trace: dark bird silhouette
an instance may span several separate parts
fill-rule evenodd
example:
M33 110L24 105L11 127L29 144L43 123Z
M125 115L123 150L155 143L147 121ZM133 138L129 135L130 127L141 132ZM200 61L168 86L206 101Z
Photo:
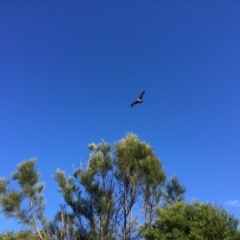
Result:
M145 92L146 91L142 91L142 92L136 101L135 101L131 104L131 108L132 107L137 104L140 103L140 104L144 101L142 99Z

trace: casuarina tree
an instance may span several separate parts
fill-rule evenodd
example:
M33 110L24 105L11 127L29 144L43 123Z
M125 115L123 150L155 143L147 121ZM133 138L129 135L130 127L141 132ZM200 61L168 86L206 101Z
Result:
M45 230L47 223L44 214L45 205L43 193L44 188L44 184L39 182L40 174L36 169L36 159L31 159L28 161L20 163L17 167L17 171L12 174L12 180L17 182L19 186L19 190L10 190L9 185L9 181L4 178L0 178L0 205L3 213L5 217L17 220L21 224L27 227L36 233L36 236L40 239L48 239L48 235Z
M99 144L93 143L89 145L90 154L87 166L78 168L74 172L73 177L67 177L63 170L57 170L54 177L59 186L59 190L63 195L67 208L72 210L66 212L67 216L71 219L71 224L75 229L78 234L79 239L121 239L125 240L130 239L139 239L143 237L143 232L155 219L156 208L163 204L168 193L165 185L166 181L166 176L161 164L150 145L139 140L137 136L129 133L126 137L115 143L113 147L104 141ZM176 192L176 196L179 196L182 200L185 190L181 189L183 191Z

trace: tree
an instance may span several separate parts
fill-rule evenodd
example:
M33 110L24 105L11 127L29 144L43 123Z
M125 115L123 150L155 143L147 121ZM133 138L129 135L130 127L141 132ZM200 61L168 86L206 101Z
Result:
M171 205L175 202L181 201L184 200L184 194L186 191L186 189L180 184L177 176L173 176L175 177L171 178L167 181L164 196L164 205Z
M84 237L81 237L79 233L77 232L71 217L67 212L66 209L66 207L61 205L61 210L58 212L53 220L54 221L49 222L48 229L49 235L50 235L52 239L60 240L75 239L84 239Z
M74 231L79 233L76 239L112 239L113 235L114 235L117 222L118 214L117 206L114 206L113 197L113 187L114 189L112 170L112 159L110 153L110 146L104 142L98 146L94 144L90 144L89 147L91 153L88 166L86 170L79 168L74 173L74 177L66 177L64 172L58 169L55 174L55 179L59 186L60 192L63 194L66 205L72 209L72 213L63 212L72 220L68 226L76 230Z
M30 231L19 231L15 233L10 231L7 231L1 234L0 235L0 240L35 240L39 239L36 234Z
M159 209L158 218L153 226L146 231L146 239L167 240L179 239L180 240L207 240L205 239L214 240L240 240L240 233L237 228L239 223L239 221L229 214L222 208L208 204L203 204L196 201L191 204L189 204L182 202L176 202L172 205L169 205L164 208Z
M115 160L116 168L114 175L116 179L116 184L119 202L123 207L121 213L123 217L122 233L120 235L121 239L137 239L142 232L138 231L141 224L142 226L141 230L143 231L145 226L151 223L154 216L155 209L160 202L166 177L161 164L159 160L154 153L152 148L144 142L142 142L133 134L129 134L126 138L121 140L115 144L114 151L116 156ZM137 211L133 208L138 208L138 211ZM142 224L140 223L142 217Z
M156 210L159 206L163 206L181 200L185 191L176 177L166 182L166 175L159 160L151 147L147 143L140 141L136 135L132 134L128 134L127 136L114 144L113 146L103 141L98 145L93 143L89 145L90 153L87 166L85 168L81 166L73 172L73 176L66 176L65 172L59 169L56 170L54 177L64 198L64 204L60 205L60 209L52 221L47 221L44 215L45 204L43 194L44 184L39 182L40 174L36 169L36 159L31 159L18 165L17 170L12 176L12 180L18 182L19 188L10 191L8 180L4 178L0 178L0 205L2 212L6 217L15 219L30 231L37 238L43 240L47 239L66 240L74 239L75 240L93 240L97 239L104 240L112 240L116 239L131 240L139 239L143 238L145 229L152 224L156 217ZM7 233L11 238L16 236Z
M60 191L63 195L66 205L64 212L68 218L69 223L64 227L71 229L77 233L76 239L121 239L125 240L132 239L140 239L143 235L144 230L150 225L155 218L155 212L158 206L167 199L168 193L165 187L166 176L160 162L149 145L139 140L135 134L128 134L125 138L116 143L112 147L104 141L97 145L93 143L89 145L90 154L87 168L80 167L74 171L73 177L66 177L65 173L59 169L56 172L54 177L58 184ZM172 192L176 191L174 201L183 196L185 190L177 192L179 188L174 188ZM62 223L58 217L58 230L62 229ZM181 186L176 178L176 185ZM67 212L67 208L72 210ZM59 211L58 216L62 215Z
M46 232L40 229L45 229L47 223L45 218L44 213L45 206L43 193L44 187L44 183L39 183L40 173L35 170L36 159L31 159L31 160L18 164L17 171L12 174L12 180L17 181L18 185L20 186L20 190L9 190L9 181L3 178L0 179L0 205L3 213L6 218L10 218L15 219L21 224L23 224L33 230L36 234L39 239L47 239L48 237Z

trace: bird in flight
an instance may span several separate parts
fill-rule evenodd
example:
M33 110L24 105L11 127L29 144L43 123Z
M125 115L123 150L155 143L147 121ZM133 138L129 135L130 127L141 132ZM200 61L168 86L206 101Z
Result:
M145 92L146 91L142 91L142 92L136 101L135 101L131 104L131 108L132 107L137 104L140 103L141 104L143 102L142 99Z

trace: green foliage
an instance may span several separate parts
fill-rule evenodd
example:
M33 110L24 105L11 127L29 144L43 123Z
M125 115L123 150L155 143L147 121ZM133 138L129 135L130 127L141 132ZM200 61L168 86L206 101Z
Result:
M72 239L84 239L78 231L76 231L76 226L75 228L74 222L71 216L66 212L66 208L63 206L61 206L61 210L55 217L53 221L49 223L48 228L49 234L51 235L51 239L61 240Z
M93 143L89 145L90 154L87 169L82 168L76 169L74 173L74 177L67 177L64 172L58 169L55 174L55 179L59 186L59 190L63 195L66 203L71 209L71 213L66 213L71 221L68 226L74 225L76 230L82 238L91 239L136 239L140 238L145 228L154 218L156 209L162 200L165 184L166 176L160 162L149 145L139 140L135 134L128 134L125 138L114 144L113 148L104 141L97 145ZM138 212L134 211L134 208L139 208ZM139 223L139 219L144 220Z
M88 164L86 168L81 167L75 170L73 176L66 176L65 172L59 169L55 173L54 177L65 200L65 204L60 206L60 210L52 221L47 222L44 216L45 203L43 194L44 184L39 182L40 174L36 169L36 161L33 159L19 164L11 179L18 183L19 188L10 190L9 186L10 182L4 178L0 178L0 207L5 217L15 219L32 231L6 232L0 235L0 239L14 239L71 240L92 240L99 239L110 240L121 239L125 240L146 238L151 239L171 240L175 239L184 240L240 240L240 234L237 229L238 221L223 209L209 204L201 204L197 201L192 204L183 203L185 189L179 182L177 175L166 181L166 175L160 162L153 150L147 143L140 141L136 135L129 133L126 137L115 143L113 147L109 144L103 141L98 145L93 143L89 145L90 154Z
M27 193L26 194L34 195L34 192L39 188L35 189L40 177L40 173L36 171L35 166L36 161L34 159L30 159L32 160L18 164L17 169L18 167L18 171L12 174L13 181L14 180L16 180L20 185L23 191Z
M0 201L2 206L2 210L6 217L10 218L13 217L13 218L17 215L15 214L20 214L21 195L18 191L17 191L11 191L3 197L2 197Z
M40 177L40 173L36 171L35 167L36 163L35 159L30 159L30 160L19 164L17 167L17 171L12 174L12 179L16 181L19 184L20 190L9 190L9 182L5 179L0 179L0 204L3 214L8 218L12 218L23 224L33 230L38 235L39 239L47 239L46 233L39 231L39 224L42 228L46 227L46 220L44 216L44 211L45 207L44 198L42 192L44 188L44 184L38 182Z
M40 174L36 169L36 163L35 159L31 159L18 165L17 170L12 176L12 180L18 183L19 188L11 190L9 188L9 181L0 177L0 206L5 217L15 219L33 232L38 239L58 239L62 240L73 239L85 239L90 240L101 239L108 240L121 239L125 240L130 239L139 239L143 237L145 229L156 219L156 209L160 206L167 205L183 199L183 195L186 191L180 184L176 176L166 182L166 175L160 162L153 150L147 143L140 141L136 135L132 134L128 134L127 136L114 144L113 146L103 141L99 144L93 143L89 145L90 154L86 168L81 167L75 170L73 176L66 176L65 172L59 169L56 170L54 177L65 200L65 204L60 206L60 210L51 222L47 222L44 213L45 205L43 193L44 188L44 184L39 182Z
M152 148L147 144L139 140L135 134L128 134L127 137L121 140L114 145L114 152L116 156L115 161L116 170L114 174L116 180L118 184L119 199L123 208L122 207L123 223L122 239L130 239L131 237L141 235L138 230L144 231L146 224L150 224L154 217L154 212L160 201L166 177L161 164L159 160L154 153ZM132 210L135 205L139 205L140 211L134 215L132 214ZM139 225L138 220L140 218L144 218L143 226Z
M155 224L151 228L146 231L146 239L153 239L170 240L174 239L185 240L203 240L207 239L212 240L240 240L240 234L237 228L239 221L229 214L223 209L213 205L209 204L202 204L196 201L192 204L187 204L183 202L177 202L172 205L168 205L165 208L159 209L159 216Z
M0 235L0 240L37 240L39 239L36 234L33 233L29 231L20 231L15 233L10 231L7 231L1 234Z
M7 187L8 183L6 179L2 178L0 178L0 195L3 194L5 194L7 191Z
M147 144L145 142L141 142L137 137L137 136L133 134L129 134L126 138L121 140L114 145L114 151L116 155L116 164L120 171L124 171L129 173L131 177L133 177L137 182L141 181L147 184L163 184L165 181L165 173L163 172L161 164L159 160L155 155L152 148ZM134 185L134 181L130 181L133 183Z
M65 173L58 169L55 174L55 179L58 183L61 192L68 206L72 207L72 212L71 214L64 212L68 217L70 221L66 228L75 229L78 234L77 239L85 238L88 239L112 239L115 226L115 219L112 215L116 214L115 207L113 201L113 189L114 187L112 177L112 158L110 152L111 148L107 143L103 142L98 145L92 144L88 146L91 152L88 167L84 170L80 168L74 171L74 179L71 177L66 177Z
M184 200L184 196L183 196L186 190L179 182L178 177L176 176L172 177L174 178L169 179L166 185L164 196L164 204L167 205L171 205L175 202Z

